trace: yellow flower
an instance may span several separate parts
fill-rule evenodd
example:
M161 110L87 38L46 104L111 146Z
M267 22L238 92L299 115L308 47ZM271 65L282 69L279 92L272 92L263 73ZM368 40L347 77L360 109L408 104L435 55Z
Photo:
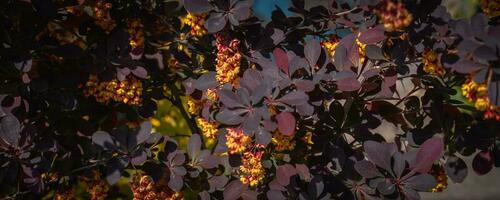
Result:
M202 108L202 102L201 102L190 97L189 97L187 101L187 111L192 115L197 115Z
M204 26L206 14L200 15L195 15L191 13L188 13L188 14L182 17L180 17L181 24L184 25L190 26L191 27L190 34L196 37L200 37L206 34L207 32L206 28Z
M431 173L431 175L433 175L437 182L437 184L433 189L432 187L431 192L440 192L444 191L447 187L447 177L445 169L441 166L437 166L435 165L432 170Z
M273 145L274 144L276 152L277 151L282 151L293 150L295 147L295 141L293 140L293 136L287 136L282 134L278 131L277 131L273 133L272 140L271 140Z
M247 135L243 132L243 130L236 128L229 128L227 129L226 140L226 145L228 148L228 152L231 154L236 154L244 152L247 148L251 142L251 137Z
M127 22L127 32L129 33L130 37L130 42L129 42L132 48L132 49L140 47L143 47L144 43L144 36L143 25L139 19L132 19Z
M240 177L240 180L242 183L250 185L252 187L256 186L261 183L265 176L265 170L262 164L262 160L263 152L261 151L257 151L253 152L245 152L242 157L242 164L239 168L239 169L242 174Z
M396 3L392 1L383 1L379 7L374 11L378 14L379 19L384 26L385 30L390 32L402 29L410 25L413 19L411 14L409 12L405 7L403 3L399 2Z
M218 130L217 127L218 127L217 123L212 123L203 118L197 118L196 121L197 124L200 129L201 129L202 135L208 138L213 139L216 137L217 131Z
M486 97L484 98L478 98L476 101L474 105L475 105L476 109L480 111L484 111L489 107L489 103L487 98Z
M423 58L422 62L424 65L424 69L423 67L424 72L435 75L439 75L439 76L443 75L445 71L438 59L438 54L434 51L426 49L423 54Z
M143 88L142 87L142 82L133 76L127 76L125 80L121 81L114 79L110 81L99 81L96 75L90 75L89 79L85 85L86 87L84 93L85 96L94 96L97 102L103 103L107 103L111 100L122 103L132 105L140 105Z
M217 56L216 60L217 64L216 65L216 78L220 84L230 83L236 85L237 83L238 75L240 71L240 67L241 55L239 51L238 46L240 42L238 39L234 39L229 42L229 44L226 44L227 41L221 36L217 34L216 38Z
M500 1L496 0L480 0L480 5L483 11L487 16L491 18L495 17L500 16Z

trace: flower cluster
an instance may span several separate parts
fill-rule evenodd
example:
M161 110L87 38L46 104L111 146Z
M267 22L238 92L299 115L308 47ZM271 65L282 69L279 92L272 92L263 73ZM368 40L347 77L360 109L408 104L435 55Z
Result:
M132 49L139 48L143 47L144 43L144 36L143 25L139 19L132 19L127 22L127 32L129 33L130 37L130 42L129 42Z
M357 47L359 57L359 61L361 64L364 63L366 56L366 44L362 43L359 38L360 34L359 32L358 34L358 38L357 36L355 41L358 47L358 49Z
M218 130L218 126L216 122L210 122L205 119L200 117L196 119L196 122L201 131L202 135L208 138L214 139L216 136Z
M494 17L500 16L500 1L494 0L480 0L479 3L484 13L488 16L493 18Z
M90 195L90 199L93 200L102 200L106 199L107 195L108 195L109 187L108 183L103 180L101 174L97 171L93 171L93 176L92 178L84 177L82 178L84 183L86 184L86 190Z
M229 42L223 37L219 35L216 35L217 58L216 59L216 77L217 81L221 84L230 83L236 86L238 76L240 69L241 55L239 51L238 46L240 42L238 39L234 39Z
M231 154L236 154L244 152L248 147L252 141L251 137L245 134L242 129L236 128L227 128L226 140L226 144L228 148L228 152Z
M199 113L203 106L203 102L199 100L197 100L191 97L190 96L187 100L187 110L189 114L193 115L197 115Z
M205 19L206 15L197 15L190 13L188 13L188 14L182 17L180 17L180 20L183 25L186 25L191 27L190 34L196 37L200 37L206 34L207 32L206 28L204 27Z
M469 77L466 82L462 86L462 93L469 101L473 103L476 109L480 111L484 111L484 118L489 119L493 119L500 120L500 107L490 103L488 97L488 88L486 83L478 83L474 81Z
M59 191L55 194L54 199L55 200L75 200L76 198L74 189L66 189L68 190L60 191Z
M427 49L423 52L422 62L424 66L423 67L424 72L435 75L441 76L445 73L445 69L444 69L439 61L438 56L438 54L434 51Z
M282 134L278 131L275 131L273 134L272 140L271 140L273 145L274 144L276 152L277 151L282 151L293 150L295 147L295 142L293 136L287 136Z
M99 81L96 75L91 75L85 86L86 86L84 94L88 97L89 96L94 96L97 102L103 103L107 103L111 100L122 103L132 105L141 105L141 97L143 89L142 86L142 82L133 76L127 76L125 80L121 81L114 79L110 81Z
M95 23L104 30L109 33L116 25L115 21L111 18L109 12L112 7L113 7L111 3L108 3L104 1L98 1L94 7L93 8L94 13Z
M329 40L325 40L321 42L321 44L325 49L332 61L334 61L335 51L339 43L339 40L337 36L336 35L332 35Z
M403 3L399 2L396 3L390 0L383 1L378 9L375 10L380 20L384 27L388 31L394 31L402 29L410 25L413 19L412 15L408 11Z
M432 169L430 174L433 175L437 182L436 186L430 190L432 191L430 192L440 192L444 191L447 187L448 183L447 182L447 176L444 167L438 165L434 165Z
M239 169L242 174L241 176L240 174L240 181L245 184L247 184L252 187L256 186L260 183L261 183L265 176L265 170L262 163L263 151L256 150L254 151L249 151L245 152L242 156L242 164L239 168Z
M158 200L160 199L165 200L171 200L182 199L180 195L163 186L162 182L155 183L151 177L147 175L141 174L134 174L131 179L130 183L130 187L133 193L133 200Z

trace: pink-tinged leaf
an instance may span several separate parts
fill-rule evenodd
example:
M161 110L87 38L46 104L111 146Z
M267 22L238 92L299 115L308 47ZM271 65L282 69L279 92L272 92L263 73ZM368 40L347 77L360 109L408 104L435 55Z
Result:
M438 137L434 137L425 141L420 147L418 151L415 159L415 163L413 167L413 171L423 173L427 173L431 168L434 162L439 159L442 155L444 151L444 148L443 139Z
M359 37L359 41L365 44L372 44L377 43L385 39L384 30L381 26L379 26L363 31Z
M141 66L137 66L134 70L131 71L135 76L143 79L146 79L148 75L146 70L142 67Z
M310 80L299 80L294 83L297 88L297 89L302 91L309 92L313 90L315 86L314 82Z
M351 92L349 91L354 91L358 90L361 86L361 83L355 78L357 77L346 77L348 78L341 79L336 82L337 86L338 89L342 91L346 91Z
M137 144L140 144L144 142L150 138L151 134L152 126L150 122L146 121L140 124L140 128L136 136L136 140Z
M366 141L363 146L366 153L368 159L378 166L388 171L390 171L391 167L391 158L397 150L397 146L395 144L389 143L381 143L373 141Z
M474 62L470 60L461 60L451 65L449 65L447 66L453 70L451 71L455 71L459 73L468 74L479 70L484 68L486 67L478 63Z
M296 170L300 177L307 182L308 182L312 179L312 175L311 175L308 167L306 166L308 165L302 164L297 164L295 165L296 169Z
M126 76L130 74L130 69L125 67L126 68L117 68L117 78L120 82L121 81L125 80Z
M26 84L28 84L32 81L31 80L28 74L26 73L25 72L22 76L22 82Z
M246 185L242 183L238 180L233 180L233 181L229 183L223 193L223 196L224 200L235 200L241 197L242 193L247 189L247 185Z
M224 13L212 13L208 19L206 20L204 25L206 29L207 29L209 33L215 33L223 29L226 25L228 18Z
M297 172L295 168L291 165L290 164L287 164L279 166L278 167L276 171L276 177L279 184L283 186L287 186L290 182L290 177L296 174L297 174Z
M292 136L295 132L296 121L294 116L291 113L287 112L282 112L276 116L276 118L278 125L278 129L282 135Z
M216 190L223 190L224 188L224 187L229 180L229 178L228 177L224 175L219 175L221 176L214 176L208 179L208 181L210 188L209 192L214 192Z
M482 151L475 155L475 156L472 163L472 167L476 174L481 176L487 174L493 168L494 162L493 157L490 151Z
M281 49L280 48L276 48L275 50L274 48L273 54L276 63L279 69L281 69L284 73L288 75L289 74L288 65L288 57L286 53Z

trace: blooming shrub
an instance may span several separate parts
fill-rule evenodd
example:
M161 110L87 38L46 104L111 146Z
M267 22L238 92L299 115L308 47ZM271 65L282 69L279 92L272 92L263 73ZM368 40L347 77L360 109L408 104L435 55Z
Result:
M90 0L68 1L0 1L2 31L0 35L0 102L0 169L1 197L9 199L72 199L79 197L94 199L118 198L153 199L420 199L419 192L442 192L449 182L461 183L469 172L463 156L474 156L471 169L481 176L493 169L500 166L500 69L500 20L496 1L480 1L481 10L469 19L453 19L439 1L409 1L376 0L332 1L328 5L306 8L304 0L292 0L287 14L278 7L274 8L270 22L253 16L251 0L120 1L116 0ZM160 132L161 121L154 115L166 100L185 121L190 130L180 133Z

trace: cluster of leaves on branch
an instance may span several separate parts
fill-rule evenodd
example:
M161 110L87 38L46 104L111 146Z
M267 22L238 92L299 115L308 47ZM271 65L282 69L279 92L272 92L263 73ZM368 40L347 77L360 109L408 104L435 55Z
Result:
M453 19L440 1L378 0L330 1L327 6L305 7L305 0L292 0L287 13L278 7L273 8L270 22L253 15L253 0L194 0L172 1L156 0L134 1L107 0L6 0L0 2L0 151L0 193L2 198L34 199L44 197L67 200L80 195L94 200L111 198L162 199L420 199L419 192L439 192L445 190L448 180L459 183L466 179L469 167L482 176L500 165L500 5L494 1L480 0L477 14L467 19ZM160 101L169 101L189 126L187 145L181 145L174 133L157 133L158 120L153 117ZM461 159L465 156L474 156L471 167Z

